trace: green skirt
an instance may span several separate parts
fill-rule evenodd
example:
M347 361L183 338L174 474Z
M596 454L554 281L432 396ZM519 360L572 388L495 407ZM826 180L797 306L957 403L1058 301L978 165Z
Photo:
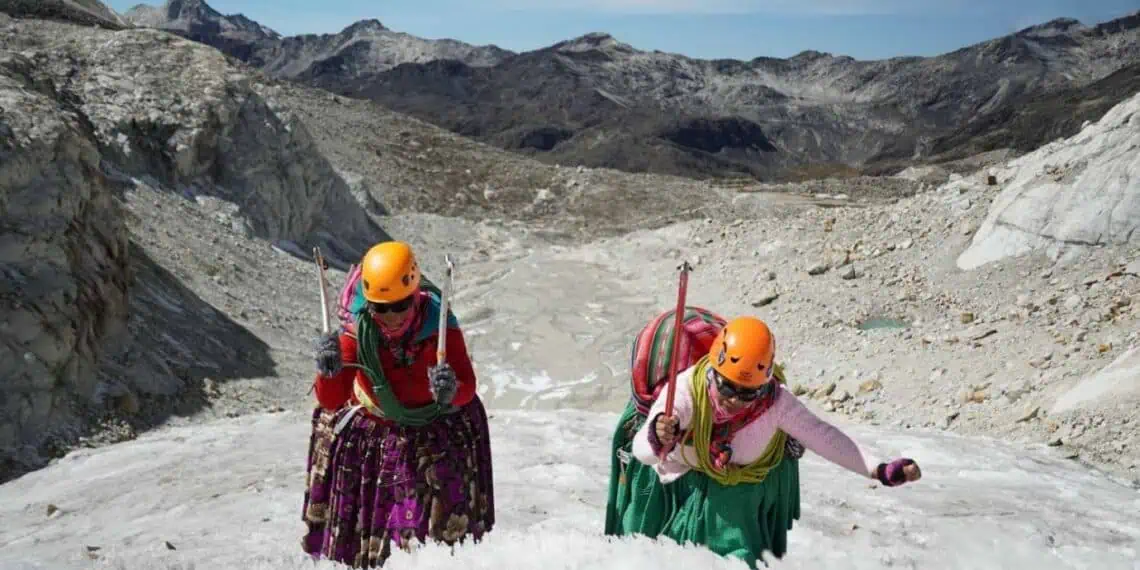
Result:
M668 485L662 485L655 471L634 458L622 462L623 457L630 457L633 437L646 419L638 414L631 401L619 420L613 438L608 502L606 514L605 533L612 536L639 534L655 538L665 536L681 544L692 543L702 545L722 556L739 558L754 569L763 561L761 554L767 551L778 559L787 552L787 534L800 515L800 498L798 460L787 457L760 483L725 486L698 472L691 471Z

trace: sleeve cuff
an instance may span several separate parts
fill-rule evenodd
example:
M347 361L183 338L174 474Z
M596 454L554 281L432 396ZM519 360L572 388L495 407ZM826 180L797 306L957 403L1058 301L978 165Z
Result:
M655 455L659 455L662 447L661 443L657 436L657 421L660 416L660 413L651 419L647 432L648 439L651 449Z
M883 485L887 487L891 487L895 485L887 477L887 463L880 463L873 469L873 476Z

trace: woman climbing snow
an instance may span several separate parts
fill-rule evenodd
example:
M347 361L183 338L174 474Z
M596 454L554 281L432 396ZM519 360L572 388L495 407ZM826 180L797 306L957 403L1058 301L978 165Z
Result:
M320 406L314 412L303 517L309 529L302 541L305 553L359 567L383 567L394 546L406 550L430 541L454 544L470 536L477 542L495 524L490 443L486 413L475 391L476 379L457 320L447 312L444 362L437 357L441 295L424 285L414 253L405 242L383 242L370 249L360 264L357 284L350 280L342 305L345 330L324 335L317 352L316 396Z
M641 480L640 487L632 489L622 531L701 544L721 555L739 558L755 569L765 550L780 558L787 552L787 533L800 515L798 461L785 458L787 438L794 437L808 449L849 470L891 487L918 480L922 475L916 462L906 458L884 463L872 463L850 437L813 414L775 378L775 338L763 320L745 316L727 323L713 342L708 354L677 376L674 409L666 414L666 398L657 398L647 415L648 419L635 435L631 451L639 462L652 467L661 484Z
M632 444L635 435L645 422L651 406L667 384L670 373L691 367L709 352L713 343L726 323L724 318L702 307L686 306L682 316L680 335L674 332L675 309L664 311L651 320L636 336L631 349L631 397L624 411L619 418L611 442L611 466L605 524L605 534L615 536L626 535L626 527L638 528L643 514L637 509L631 509L633 491L660 485L660 480L653 467L632 459ZM793 438L787 438L784 461L794 461L803 455L803 446ZM782 367L775 365L774 377L781 383L785 382ZM674 342L679 344L675 353L671 350Z

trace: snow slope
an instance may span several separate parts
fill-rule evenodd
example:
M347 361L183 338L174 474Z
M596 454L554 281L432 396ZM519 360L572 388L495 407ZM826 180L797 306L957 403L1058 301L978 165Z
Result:
M334 568L327 561L315 565L299 553L301 496L309 425L305 415L286 413L236 418L202 426L162 429L120 445L73 453L51 466L0 487L0 569L50 568L245 569ZM1024 451L993 441L915 432L891 433L868 427L853 427L852 431L874 454L913 456L924 465L924 478L918 485L897 489L880 489L809 454L803 467L804 516L791 536L791 553L779 568L969 568L973 570L1033 567L1037 570L1063 568L1140 569L1140 494L1043 450ZM482 545L457 548L453 559L445 549L430 548L394 557L391 568L543 569L580 568L744 568L743 564L721 560L703 550L641 540L610 541L601 536L608 467L607 451L614 415L568 411L495 411L492 421L498 527Z

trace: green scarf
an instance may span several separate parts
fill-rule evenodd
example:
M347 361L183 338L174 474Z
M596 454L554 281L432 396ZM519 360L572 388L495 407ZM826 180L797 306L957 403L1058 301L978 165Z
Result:
M399 401L386 378L379 356L380 341L381 333L378 326L366 311L362 311L357 316L356 322L358 367L364 371L370 381L377 404L382 411L384 418L405 426L423 426L454 410L454 406L445 406L435 402L419 408L406 408Z
M703 473L722 485L731 486L743 483L759 483L764 481L770 471L780 464L783 458L787 436L782 430L777 430L764 453L753 463L746 465L727 464L724 471L717 470L711 461L710 450L715 413L710 400L706 370L709 365L708 358L704 357L698 362L692 375L691 386L693 401L692 431L693 445L697 458L697 465L687 465L692 469ZM783 383L782 367L777 366L775 377L776 381Z

